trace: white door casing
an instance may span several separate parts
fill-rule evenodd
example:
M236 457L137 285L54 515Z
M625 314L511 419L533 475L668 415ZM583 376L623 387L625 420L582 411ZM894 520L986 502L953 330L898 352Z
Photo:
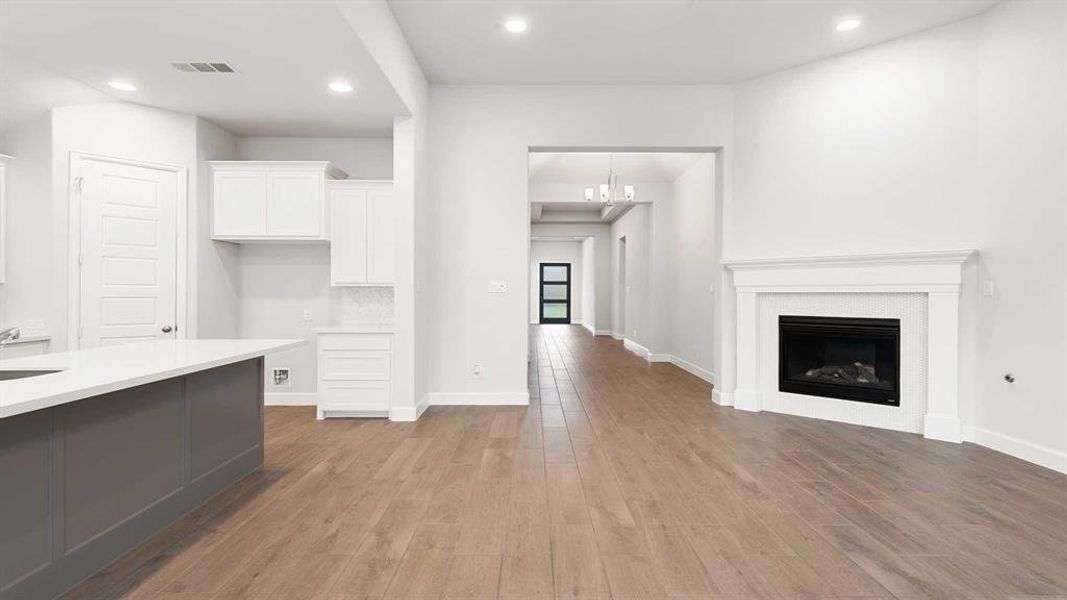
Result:
M184 236L180 235L185 203L185 168L74 154L71 159L72 190L71 197L72 300L70 348L88 348L150 339L177 338L179 330L184 330L181 274L184 266Z

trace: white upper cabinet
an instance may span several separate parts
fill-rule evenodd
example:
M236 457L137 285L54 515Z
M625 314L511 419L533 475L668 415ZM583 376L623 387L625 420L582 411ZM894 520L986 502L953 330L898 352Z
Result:
M328 240L328 229L325 182L346 177L345 173L327 162L261 161L212 161L211 165L213 181L212 198L213 214L212 239L239 242L290 241Z
M329 182L328 187L330 210L331 274L331 284L335 286L390 286L394 284L395 236L394 205L392 199L392 181L368 181L346 180Z

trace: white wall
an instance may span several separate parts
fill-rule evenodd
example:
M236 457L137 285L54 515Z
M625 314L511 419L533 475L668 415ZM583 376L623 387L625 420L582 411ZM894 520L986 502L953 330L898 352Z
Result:
M202 118L196 118L196 143L197 161L194 175L195 185L189 186L196 191L195 200L190 203L190 257L191 273L195 273L196 285L190 288L189 307L191 315L196 315L195 338L233 338L238 336L238 283L239 245L212 241L210 237L211 225L211 173L206 161L217 160L231 160L237 157L236 139L229 132Z
M653 248L652 225L652 205L636 205L611 225L613 287L614 293L612 330L615 335L627 338L647 348L654 346L651 320L653 286L651 265ZM620 285L620 241L623 237L626 241L625 272L625 285Z
M583 244L583 293L588 294L589 298L583 298L583 322L591 325L596 333L606 335L611 334L612 304L612 277L611 228L610 224L594 223L533 223L531 227L531 235L537 237L575 237L590 238L591 245L587 249ZM586 254L591 253L591 257Z
M430 261L435 276L430 301L436 326L427 344L433 360L429 380L430 390L464 395L480 392L526 395L527 299L524 293L486 294L488 281L507 280L513 290L521 290L528 271L529 210L527 189L528 154L530 147L550 146L655 148L729 146L731 126L729 88L713 86L646 86L640 87L432 86L430 99L431 115L432 195L430 210L437 233L430 245L419 253ZM484 365L484 376L477 380L468 375L474 362Z
M237 273L239 292L239 335L243 338L273 338L296 337L308 339L309 344L267 357L266 370L268 400L273 403L310 402L316 389L316 350L312 328L337 323L345 312L344 302L378 301L373 290L354 290L349 294L342 294L342 289L329 286L329 244L291 245L247 244L240 246ZM349 138L252 138L237 138L236 145L239 160L328 160L348 172L369 179L392 179L392 140ZM290 367L290 383L288 387L273 386L270 370L275 367ZM304 321L304 311L311 311L311 321ZM277 394L300 394L286 397Z
M304 346L267 356L265 361L268 401L275 403L310 401L316 389L316 346L312 328L337 323L341 312L342 291L329 285L329 245L321 244L271 246L265 245L242 245L238 270L239 304L238 336L242 338L305 338L309 343ZM270 370L276 367L290 367L290 386L276 388L270 380ZM304 394L304 397L282 397L275 394ZM304 311L310 311L311 320L304 321Z
M0 152L15 157L7 167L6 228L6 283L0 285L0 327L18 326L25 328L34 320L44 321L44 331L65 327L65 299L57 298L53 290L53 273L59 266L54 263L53 242L54 227L51 188L52 126L51 112L24 122L7 132L0 139Z
M581 281L581 292L580 296L581 302L580 323L595 334L596 330L596 283L597 279L596 264L596 241L594 237L587 237L581 241L581 261L583 273Z
M979 192L976 201L968 202L966 222L973 223L973 244L984 252L980 267L981 277L995 280L997 292L992 298L980 297L977 308L978 360L974 422L975 440L1040 462L1067 472L1067 402L1062 381L1067 360L1067 75L1067 3L1014 2L997 5L981 21L978 82L978 158L975 176ZM1001 376L1007 371L1016 374L1016 384L1007 384Z
M1067 354L1067 180L1067 84L1065 4L1014 1L1002 4L980 17L744 83L736 86L735 156L725 255L744 258L975 248L983 252L977 267L978 278L997 283L994 297L978 297L975 280L965 285L961 329L964 346L961 409L966 430L979 441L1043 463L1067 466L1067 408L1061 378ZM1005 372L1015 373L1015 385L1002 381Z
M539 323L539 264L544 263L571 263L571 295L570 318L572 324L581 324L584 307L583 300L586 285L583 258L583 243L579 241L560 241L532 240L530 247L530 276L529 323Z
M715 155L706 155L696 162L673 182L671 190L669 223L671 235L665 240L657 240L657 248L665 250L668 256L671 284L665 315L670 319L670 340L667 350L654 350L668 353L709 372L714 371L715 331L712 285L717 281L719 259L716 241L715 170Z
M393 168L392 161L392 138L316 138L284 137L242 137L237 140L238 155L244 160L329 160L346 172L351 179L392 179Z

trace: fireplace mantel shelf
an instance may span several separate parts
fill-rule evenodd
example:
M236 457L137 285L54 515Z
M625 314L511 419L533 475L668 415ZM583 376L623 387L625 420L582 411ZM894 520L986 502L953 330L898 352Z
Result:
M960 249L954 250L896 253L857 255L848 255L743 259L729 259L722 261L723 265L735 271L739 270L801 266L845 266L868 265L910 265L938 263L961 264L977 253L975 249Z

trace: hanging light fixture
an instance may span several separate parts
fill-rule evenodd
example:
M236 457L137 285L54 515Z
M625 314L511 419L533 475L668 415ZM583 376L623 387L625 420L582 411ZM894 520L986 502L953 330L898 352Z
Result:
M599 201L610 207L615 205L619 199L618 174L614 171L613 162L613 155L609 155L609 169L607 178L605 182L598 185L598 188L586 187L584 190L584 196L586 201L592 201L595 195L599 195ZM623 185L622 198L624 201L631 202L635 200L635 186L631 185Z

